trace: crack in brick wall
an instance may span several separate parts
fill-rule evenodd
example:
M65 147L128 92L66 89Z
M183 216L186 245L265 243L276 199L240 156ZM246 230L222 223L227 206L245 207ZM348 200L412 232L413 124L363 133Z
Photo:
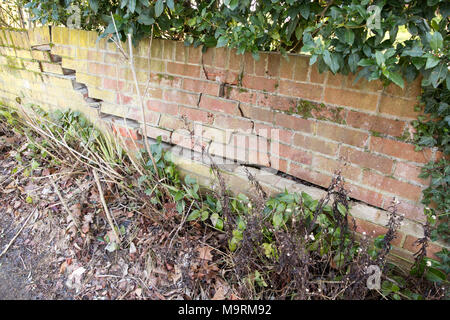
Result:
M420 90L420 79L410 84L403 90L393 85L384 88L379 81L368 82L364 80L354 83L354 76L335 75L328 73L320 74L315 65L310 66L306 56L289 54L287 59L276 53L261 53L257 62L250 54L236 55L234 50L214 48L202 53L201 48L185 47L182 42L154 39L149 57L149 40L143 41L134 49L138 83L142 92L150 79L149 94L145 99L147 131L148 137L143 137L143 121L130 67L122 61L115 45L103 39L98 41L96 32L53 27L50 36L49 27L25 31L0 30L0 96L5 102L13 104L17 96L28 102L39 104L47 109L68 108L83 111L93 122L106 123L127 139L137 141L140 146L143 139L162 136L163 141L198 151L203 150L217 156L239 161L246 165L272 168L321 187L327 187L335 170L341 168L353 198L380 209L387 209L394 195L399 201L399 211L404 214L411 225L410 231L402 233L397 245L407 250L412 250L412 240L420 236L420 223L424 221L423 207L420 203L422 190L429 183L417 177L421 167L429 161L443 156L432 148L415 153L413 144L406 142L411 135L410 121L418 115L414 110ZM378 216L361 215L360 228L372 223L374 230L381 228Z

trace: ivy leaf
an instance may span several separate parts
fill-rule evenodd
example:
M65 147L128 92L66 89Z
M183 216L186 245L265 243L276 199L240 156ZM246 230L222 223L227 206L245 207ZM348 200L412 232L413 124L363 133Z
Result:
M355 38L355 36L354 32L350 29L346 29L345 33L344 34L344 42L351 46L352 46Z
M441 60L437 57L431 54L429 54L427 59L425 69L429 69L435 67L440 61Z
M419 70L425 65L426 61L426 59L421 57L413 57L411 60L413 64L416 68L418 70Z
M362 67L368 66L372 66L376 64L374 60L372 59L361 59L358 63L359 66L364 66Z
M332 55L327 49L324 53L323 57L324 61L328 66L334 74L338 71L340 67L336 56L334 53Z
M427 36L430 46L433 51L436 51L443 48L443 38L439 31L438 33L436 30L431 36L428 32Z
M168 7L170 8L168 9L174 10L175 8L174 4L174 0L167 0L166 2Z
M155 5L155 16L158 17L162 14L164 7L164 5L163 0L157 0L156 4Z
M411 49L404 50L402 53L402 56L421 57L424 53L421 47L416 46Z
M308 19L310 12L310 5L305 3L303 3L300 7L300 13L304 19Z
M154 19L147 15L143 14L141 14L138 18L138 20L137 21L142 24L147 25L152 25L155 21Z
M193 210L186 219L187 222L195 220L201 216L201 211L197 209L195 210Z
M385 58L384 54L380 51L376 51L375 54L375 58L378 65L381 66L385 63Z
M218 39L216 47L218 48L226 46L228 42L228 38L226 36L222 36Z
M434 68L430 75L429 80L430 80L433 87L437 88L437 87L447 76L448 70L447 66L445 62L441 62L436 68Z
M401 75L401 74L394 72L388 71L390 70L386 70L382 72L386 77L387 78L397 85L401 87L403 90L404 86L404 81Z
M136 0L129 0L128 5L128 12L129 10L132 14L133 13L135 12L136 4Z
M96 14L97 14L99 7L99 5L98 0L90 0L89 3L89 4L91 8L94 12Z
M350 55L348 59L348 64L351 72L354 73L356 72L359 60L360 60L359 55L356 53L354 53Z

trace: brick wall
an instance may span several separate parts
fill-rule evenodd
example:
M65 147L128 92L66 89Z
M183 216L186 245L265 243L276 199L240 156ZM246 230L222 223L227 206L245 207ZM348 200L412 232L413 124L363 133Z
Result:
M328 73L320 74L315 65L310 67L307 56L289 55L287 59L276 53L262 53L256 62L251 55L236 55L235 51L222 48L210 49L202 54L201 48L185 47L181 41L153 40L151 48L147 39L133 49L140 91L144 92L148 85L148 94L143 101L146 111L147 134L151 139L161 135L166 142L251 164L274 168L321 187L328 187L335 170L341 169L353 198L380 209L388 209L394 196L399 200L399 211L404 214L411 227L400 236L395 245L411 252L413 242L421 233L419 223L424 221L423 208L420 204L422 189L429 183L417 177L422 165L441 156L436 150L428 149L416 153L413 145L405 141L412 136L410 122L419 115L414 110L420 91L420 78L403 90L393 85L384 88L381 82L360 80L354 84L354 75L345 76ZM33 102L47 108L71 108L85 112L95 121L112 121L116 130L127 138L141 140L143 133L143 120L131 69L123 59L114 44L101 40L97 42L97 33L53 27L50 34L48 27L27 31L0 30L0 97L7 103L14 104L18 95L22 101ZM380 219L370 214L361 214L362 219L357 220L359 230L380 231Z

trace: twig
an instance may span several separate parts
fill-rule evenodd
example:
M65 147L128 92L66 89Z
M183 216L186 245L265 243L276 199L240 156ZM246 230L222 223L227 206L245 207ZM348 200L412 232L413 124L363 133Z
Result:
M108 222L109 223L116 238L118 244L120 244L120 238L115 226L105 201L99 178L97 173L95 169L93 171L95 181L96 181L99 192L100 197Z
M138 96L141 109L142 118L143 124L144 144L147 152L152 161L155 172L156 177L159 179L159 174L156 166L156 162L155 161L150 148L147 137L147 127L145 115L145 108L140 90L134 65L134 59L132 47L132 38L130 32L128 35L128 43L129 47L130 61L129 61L136 89L136 92Z
M13 243L23 230L27 224L29 220L37 210L38 209L35 209L29 214L22 226L16 234L11 240L6 247L2 252L0 255L0 258L5 254Z
M67 213L71 218L75 225L78 230L80 231L80 227L78 221L72 214L68 207L57 186L53 179L54 178L51 178L49 179L51 183L61 202L64 208Z

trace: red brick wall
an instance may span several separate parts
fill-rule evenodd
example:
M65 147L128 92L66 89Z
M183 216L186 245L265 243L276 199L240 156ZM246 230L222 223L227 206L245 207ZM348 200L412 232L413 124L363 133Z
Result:
M208 49L203 55L200 48L186 47L180 42L153 39L150 56L148 39L134 49L135 63L140 90L144 91L150 78L148 94L144 99L148 135L153 138L162 135L165 141L191 148L249 163L272 167L314 184L327 187L335 170L341 169L351 191L351 197L377 207L387 209L394 195L400 201L399 211L412 221L424 221L421 204L422 189L429 183L417 177L422 165L438 156L435 150L427 149L416 153L413 144L406 142L412 136L410 122L418 117L414 107L420 94L420 78L403 90L393 85L384 88L381 82L361 80L354 84L354 75L345 76L328 73L320 74L315 65L310 66L308 56L290 55L286 58L277 53L262 53L256 62L250 54L236 55L234 50L220 49ZM90 97L102 99L101 114L128 118L141 124L131 136L139 139L143 133L141 112L131 71L115 46L103 40L96 43L97 33L61 28L52 28L52 53L62 57L62 67L76 70L76 81L87 85ZM42 71L53 72L54 65L41 64ZM399 246L412 245L403 238ZM118 130L127 136L127 129Z

